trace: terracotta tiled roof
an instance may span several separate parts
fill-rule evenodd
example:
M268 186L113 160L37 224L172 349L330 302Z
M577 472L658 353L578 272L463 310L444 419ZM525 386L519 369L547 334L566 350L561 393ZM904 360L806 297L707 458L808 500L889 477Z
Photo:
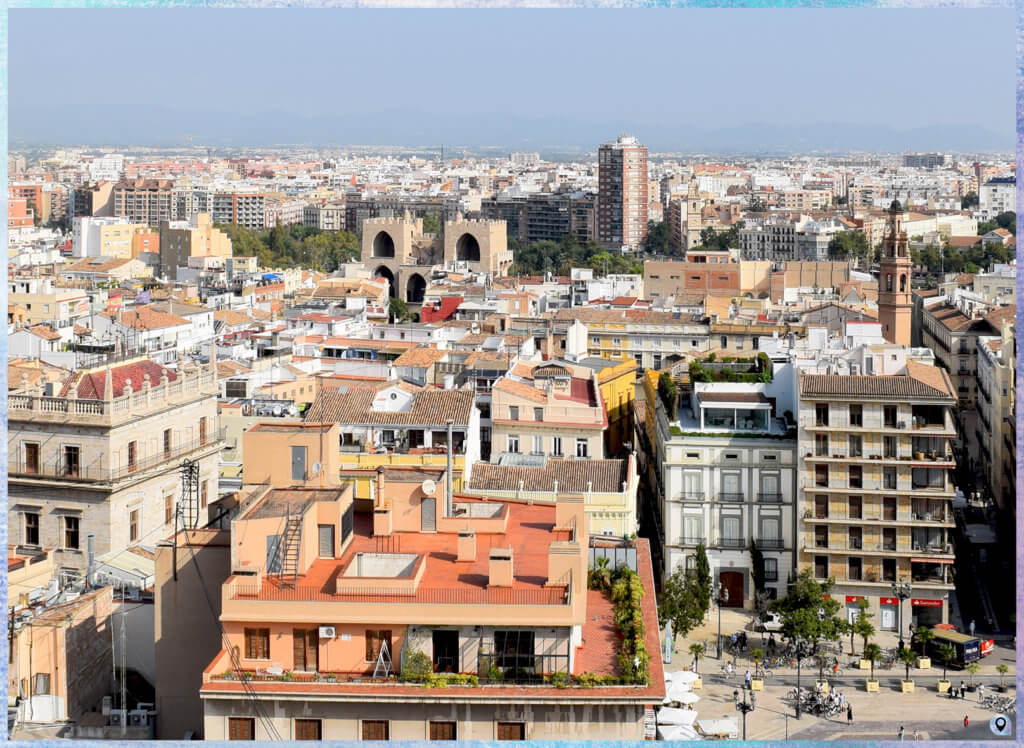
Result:
M86 257L66 268L61 272L66 273L107 273L133 261L129 258L109 257Z
M800 377L801 397L861 397L867 399L953 399L952 388L941 369L912 362L908 364L908 375L819 375L805 374ZM936 373L919 371L916 367L931 369Z
M393 366L404 367L427 367L443 359L448 355L448 351L445 351L434 348L424 347L410 349L393 361Z
M230 326L234 326L253 323L254 321L251 317L233 310L227 309L223 310L218 310L214 312L214 317L215 321L221 322Z
M622 482L627 480L628 462L624 460L588 459L584 460L548 459L544 467L531 467L500 465L480 462L473 464L469 490L478 491L504 491L519 490L521 480L525 491L552 491L557 480L559 492L586 492L589 482L593 491L604 492L622 492Z
M959 308L950 306L944 306L931 312L935 320L951 331L956 331L964 328L970 325L973 320L962 313Z
M469 390L422 390L415 393L411 409L407 412L373 411L372 404L377 390L355 389L346 392L332 389L321 391L305 416L308 422L329 423L388 425L421 425L438 426L445 423L450 418L458 425L468 425L473 407L474 393Z
M105 316L119 322L124 326L139 330L150 330L189 325L189 321L179 316L159 311L153 307L144 306L118 312L105 313Z
M1013 324L1016 314L1016 304L996 308L983 317L988 322L997 330L1001 330L1002 326L1008 322Z
M543 391L530 384L502 378L495 384L494 389L499 389L512 395L540 403L547 403L547 396Z
M113 397L119 397L123 394L126 383L130 379L133 392L142 391L145 375L148 374L151 386L157 386L165 373L169 381L176 381L177 375L173 370L167 369L150 360L143 360L114 367L110 370L113 376ZM78 398L103 400L107 371L102 369L89 373L75 374L66 381L60 396L66 397L72 386L76 386Z
M26 329L29 332L45 340L57 340L61 339L60 333L55 332L50 326L41 324Z

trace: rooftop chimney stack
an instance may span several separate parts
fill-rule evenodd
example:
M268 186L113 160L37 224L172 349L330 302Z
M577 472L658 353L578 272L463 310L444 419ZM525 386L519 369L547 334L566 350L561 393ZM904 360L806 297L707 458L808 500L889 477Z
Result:
M489 587L511 587L513 583L513 551L511 547L499 548L490 548L489 559Z
M459 530L457 544L457 561L462 562L470 562L476 560L476 541L475 532L470 528Z

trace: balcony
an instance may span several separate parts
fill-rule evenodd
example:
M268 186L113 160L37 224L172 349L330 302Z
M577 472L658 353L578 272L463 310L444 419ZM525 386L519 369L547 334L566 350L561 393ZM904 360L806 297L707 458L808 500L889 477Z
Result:
M162 468L176 470L178 459L201 451L210 450L218 451L224 447L225 430L221 430L203 439L199 439L180 444L168 451L161 451L154 455L117 468L95 466L67 465L62 457L32 465L21 459L9 462L9 474L20 479L30 479L98 483L112 483L147 476L150 472Z
M783 500L783 495L780 493L758 493L758 500L760 503L775 504L780 504Z
M694 502L703 501L707 498L703 492L682 492L677 495L677 501L688 502Z
M720 501L724 502L739 503L743 502L745 497L743 493L719 493L718 497Z
M695 546L707 542L703 536L684 536L678 539L678 544L684 546Z
M747 543L743 538L719 538L715 544L718 547L725 549L742 549L746 547Z
M755 544L757 548L765 550L780 550L784 548L784 540L780 538L755 538Z

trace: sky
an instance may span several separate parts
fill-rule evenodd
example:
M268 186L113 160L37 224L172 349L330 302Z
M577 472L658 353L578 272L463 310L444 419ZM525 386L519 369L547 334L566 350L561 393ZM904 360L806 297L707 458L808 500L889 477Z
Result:
M692 151L734 146L876 148L888 142L892 149L1012 149L1014 145L1014 10L1008 9L710 10L237 10L11 10L9 30L10 143L167 144L191 135L195 143L263 145L274 143L508 146L589 148L628 130L654 149Z

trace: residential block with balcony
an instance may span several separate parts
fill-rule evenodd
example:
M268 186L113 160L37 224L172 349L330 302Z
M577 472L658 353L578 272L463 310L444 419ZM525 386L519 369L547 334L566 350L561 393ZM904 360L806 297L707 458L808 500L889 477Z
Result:
M20 546L56 548L56 566L84 571L87 534L94 533L96 555L145 542L151 544L175 531L175 512L180 511L179 522L205 524L206 505L216 499L219 452L222 444L217 427L216 373L208 368L172 371L142 357L107 366L77 371L49 390L16 385L8 397L9 431L9 472L8 527ZM180 467L185 458L199 464L199 482L192 496L182 497Z
M220 605L225 645L204 670L201 691L205 739L451 739L642 738L646 706L664 698L661 659L653 657L647 684L583 689L569 678L582 673L616 675L618 643L610 597L587 589L589 531L583 496L561 492L554 506L471 499L448 493L445 470L419 467L380 467L375 476L372 506L365 512L356 506L351 485L324 474L323 481L289 480L285 459L275 462L263 485L247 485L243 509L232 524L232 572L223 585ZM658 625L648 545L638 540L636 565L646 592L642 605L648 651L657 650ZM446 688L429 690L407 679L414 664L449 680ZM275 453L299 442L311 448L321 436L316 428L309 434L281 433ZM324 425L329 440L339 426Z
M763 556L764 592L769 598L783 597L787 580L794 567L796 447L796 432L778 415L777 404L784 393L785 383L695 383L692 393L681 398L671 422L656 389L656 372L646 379L648 405L654 405L656 423L653 459L661 490L660 512L666 576L679 567L692 568L698 543L706 546L713 579L729 591L727 607L753 607L756 591L749 545L752 541Z
M951 570L954 559L950 530L955 527L951 506L955 491L951 478L955 465L951 442L956 435L951 412L957 398L949 376L943 369L908 360L902 373L876 376L803 374L799 380L799 536L798 567L813 569L816 579L835 578L835 594L843 595L852 611L858 599L866 597L883 630L896 630L898 601L890 597L890 585L897 581L909 581L915 591L903 620L928 625L948 620L948 595L953 586Z

